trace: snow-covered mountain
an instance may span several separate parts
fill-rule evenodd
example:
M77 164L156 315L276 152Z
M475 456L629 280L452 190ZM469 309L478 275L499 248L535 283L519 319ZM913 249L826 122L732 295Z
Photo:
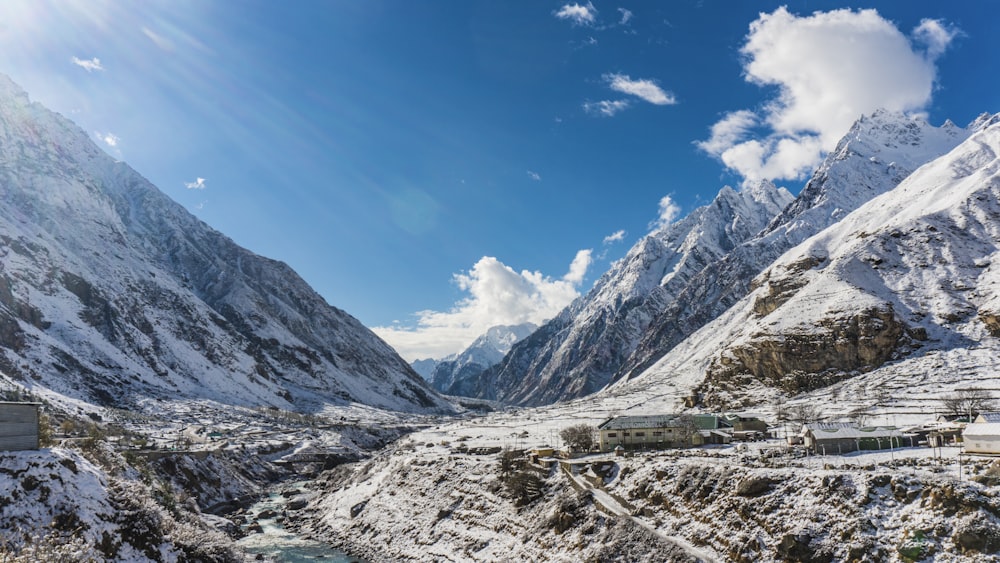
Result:
M793 198L787 191L765 182L741 191L725 186L711 203L695 210L682 220L657 229L642 239L598 281L588 294L578 299L528 338L515 346L499 365L485 373L477 390L480 397L527 405L544 404L593 393L608 384L639 343L651 321L687 287L691 278L720 259L733 248L762 230Z
M240 405L268 405L305 410L352 402L405 411L446 410L450 408L388 345L343 311L329 305L285 264L253 254L195 218L127 165L105 155L75 124L35 103L7 77L0 77L0 294L0 373L54 396L103 405L130 406L146 398L202 398Z
M431 358L419 359L410 363L410 365L418 375L427 381L431 381L433 377L434 371L440 362L441 361Z
M871 198L892 189L920 165L952 149L971 133L948 122L936 128L920 118L882 111L858 120L793 201L788 193L765 183L736 192L726 187L711 205L695 210L687 218L643 238L588 293L514 349L497 367L487 373L478 393L482 396L523 404L541 404L591 394L605 384L640 373L684 339L728 309L750 291L750 280L788 249L835 222Z
M836 222L874 197L891 190L920 166L946 153L968 137L977 125L962 129L947 120L940 128L928 124L923 118L877 110L873 115L860 118L816 171L798 197L759 234L731 251L717 263L694 276L688 286L651 324L638 348L618 374L623 377L641 372L696 330L721 314L749 291L751 280L787 250Z
M466 349L455 356L444 359L436 366L431 379L433 387L437 390L451 395L472 396L481 373L500 362L515 344L530 335L538 327L531 322L517 325L504 325L492 327L479 337Z
M683 342L630 383L623 382L605 393L627 396L639 388L656 388L662 393L691 394L711 408L757 405L776 390L792 396L810 392L829 401L832 388L842 402L856 402L858 407L870 409L878 397L899 403L932 401L955 386L995 388L1000 349L1000 267L1000 117L983 116L970 126L971 136L947 154L921 167L894 189L867 202L835 224L791 249L752 281L752 291L723 314Z

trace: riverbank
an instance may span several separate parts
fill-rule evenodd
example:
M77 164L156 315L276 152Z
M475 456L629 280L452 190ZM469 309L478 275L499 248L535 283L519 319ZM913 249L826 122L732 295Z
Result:
M368 563L362 558L351 555L328 544L310 539L286 526L291 514L306 501L301 491L306 482L295 482L278 487L265 497L250 507L246 512L246 523L242 526L247 535L236 542L247 553L260 556L262 560L283 563L296 563L322 561L326 563Z

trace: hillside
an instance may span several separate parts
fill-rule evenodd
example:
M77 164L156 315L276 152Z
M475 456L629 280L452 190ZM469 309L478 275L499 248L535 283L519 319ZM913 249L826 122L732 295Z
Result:
M715 263L729 251L761 230L792 199L790 193L767 182L741 192L728 187L722 189L713 202L697 209L681 220L659 228L642 239L598 281L588 294L578 299L529 337L515 345L500 364L484 373L477 396L522 405L538 405L583 396L597 391L611 381L617 371L635 349L655 317L676 298L694 275Z
M235 405L268 405L304 411L354 403L405 411L447 411L452 409L387 345L347 313L328 304L287 265L249 252L188 213L127 165L110 158L70 121L29 100L27 94L5 77L0 77L0 195L5 203L0 210L0 373L66 405L78 401L93 405L130 407L148 398L181 399L203 398Z
M942 393L958 388L979 387L997 390L996 285L995 263L1000 242L1000 176L1000 126L996 117L979 120L974 135L950 152L913 173L895 189L876 198L827 229L790 250L753 281L752 292L721 316L697 332L634 380L608 389L604 397L635 397L645 389L657 389L663 401L680 401L686 394L696 393L707 407L769 404L780 396L800 396L803 401L822 399L821 407L832 412L859 409L871 412L927 412Z
M881 111L858 120L793 201L787 192L762 183L739 192L723 190L713 204L693 211L689 216L642 239L585 295L513 350L497 368L488 372L480 394L519 404L536 405L580 397L598 390L607 383L636 376L702 326L719 316L750 291L750 280L790 248L837 221L873 197L892 189L915 169L959 144L976 128L962 129L948 122L936 128L919 118Z

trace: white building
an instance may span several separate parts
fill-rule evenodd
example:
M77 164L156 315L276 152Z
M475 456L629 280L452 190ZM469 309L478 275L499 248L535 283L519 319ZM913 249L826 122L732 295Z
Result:
M1000 454L1000 422L985 422L983 423L976 423L967 425L962 434L965 453L990 454Z

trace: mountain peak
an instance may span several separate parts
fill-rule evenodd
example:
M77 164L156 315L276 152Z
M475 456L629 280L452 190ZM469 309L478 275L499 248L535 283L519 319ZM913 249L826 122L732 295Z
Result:
M978 131L983 130L999 122L1000 122L1000 113L992 114L984 112L977 117L968 127L969 130L974 131Z
M269 405L308 411L355 402L393 410L418 411L450 409L393 350L353 317L329 305L287 265L250 252L194 217L127 165L117 163L72 122L28 99L26 93L6 77L0 77L0 226L0 373L47 390L49 400L131 408L147 398L206 399L236 405Z

